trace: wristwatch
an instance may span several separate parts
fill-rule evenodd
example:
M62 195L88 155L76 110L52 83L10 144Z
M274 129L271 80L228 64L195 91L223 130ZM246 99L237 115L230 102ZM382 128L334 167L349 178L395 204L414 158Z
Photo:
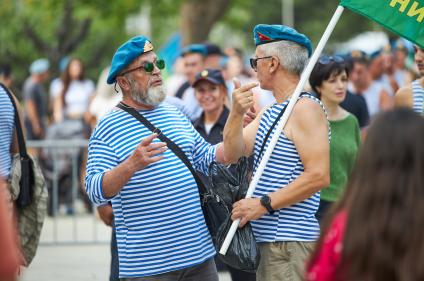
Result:
M265 207L269 213L270 214L272 214L276 211L272 208L271 204L271 200L269 196L267 195L263 195L260 199L260 201L261 205Z

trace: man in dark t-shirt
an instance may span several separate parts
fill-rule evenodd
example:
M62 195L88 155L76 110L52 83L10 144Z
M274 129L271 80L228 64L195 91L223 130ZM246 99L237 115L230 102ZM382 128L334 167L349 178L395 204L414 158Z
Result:
M24 98L26 115L25 118L25 125L27 132L27 138L34 140L42 139L44 137L45 129L45 121L48 107L47 102L48 101L45 90L42 84L47 80L49 76L48 72L49 68L49 63L47 59L38 59L32 63L29 70L31 74L26 80L23 87L23 94Z

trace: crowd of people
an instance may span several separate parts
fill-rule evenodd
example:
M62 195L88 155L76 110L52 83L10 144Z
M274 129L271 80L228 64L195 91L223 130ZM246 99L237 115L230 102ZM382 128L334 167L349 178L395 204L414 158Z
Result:
M212 43L191 44L183 48L174 65L174 73L164 81L161 72L167 63L157 56L152 42L145 36L136 36L122 44L115 53L108 68L101 73L97 86L85 77L83 62L75 58L61 60L61 76L51 81L49 93L45 89L50 65L47 59L38 59L31 64L22 92L25 111L25 126L28 139L71 138L67 132L89 139L86 169L81 156L81 176L85 175L85 191L97 208L100 218L113 228L111 247L112 256L110 280L218 280L217 270L229 269L232 280L424 280L424 271L416 264L424 254L424 244L419 234L424 222L418 211L423 207L424 127L424 49L399 39L371 54L358 50L338 55L321 55L282 132L272 131L280 112L285 110L313 51L309 38L290 27L279 25L257 25L253 31L256 48L248 69L242 50L231 48L224 50ZM220 264L205 222L196 181L183 161L158 137L164 135L179 147L207 185L208 166L213 160L228 165L245 156L250 157L254 175L263 156L261 146L269 147L272 134L280 134L275 148L260 178L252 198L233 202L232 219L240 219L240 228L250 222L261 253L261 259L257 273L246 272ZM0 102L1 132L0 144L7 150L1 152L1 178L5 186L9 174L12 131L9 102ZM135 109L159 130L153 131L126 112L123 107ZM0 82L10 87L11 68L1 67ZM412 53L415 63L411 69L405 62ZM7 99L0 90L0 100Z

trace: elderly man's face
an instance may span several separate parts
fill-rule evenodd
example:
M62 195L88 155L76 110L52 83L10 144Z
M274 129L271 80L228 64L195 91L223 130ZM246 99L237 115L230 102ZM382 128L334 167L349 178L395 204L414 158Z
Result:
M255 58L261 58L257 60L257 65L256 70L257 74L257 78L260 84L260 88L267 90L271 90L270 79L269 72L269 68L270 58L264 58L267 57L265 54L261 49L259 45L256 49L255 54Z
M127 69L133 69L139 67L140 68L130 72L125 75L127 77L130 87L130 95L134 101L148 105L155 106L162 102L166 96L162 83L161 73L159 69L156 65L157 55L153 52L149 52L144 54L143 54L130 64ZM153 71L150 73L146 72L142 66L151 61L154 65Z

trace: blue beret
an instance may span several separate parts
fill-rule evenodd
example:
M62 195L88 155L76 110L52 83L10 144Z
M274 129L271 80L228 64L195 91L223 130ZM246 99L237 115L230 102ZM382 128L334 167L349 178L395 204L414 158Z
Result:
M30 66L29 70L31 74L40 74L45 72L49 70L49 62L46 58L42 58L34 61Z
M153 46L148 38L144 36L137 36L132 38L120 46L115 53L112 59L111 65L107 81L108 84L112 84L116 82L116 76L126 67L130 64L138 57L142 54L153 50Z
M202 55L202 56L206 56L207 54L207 49L205 45L201 44L192 44L185 47L181 50L181 56L183 56L189 53L198 53Z
M298 44L307 48L308 52L308 56L310 57L312 53L312 45L308 37L298 32L294 29L290 27L282 25L274 25L260 24L256 25L253 31L255 44L256 46L277 41L285 40L294 42Z
M355 61L361 60L367 62L369 62L370 58L368 54L361 50L352 50L347 56L351 59Z

